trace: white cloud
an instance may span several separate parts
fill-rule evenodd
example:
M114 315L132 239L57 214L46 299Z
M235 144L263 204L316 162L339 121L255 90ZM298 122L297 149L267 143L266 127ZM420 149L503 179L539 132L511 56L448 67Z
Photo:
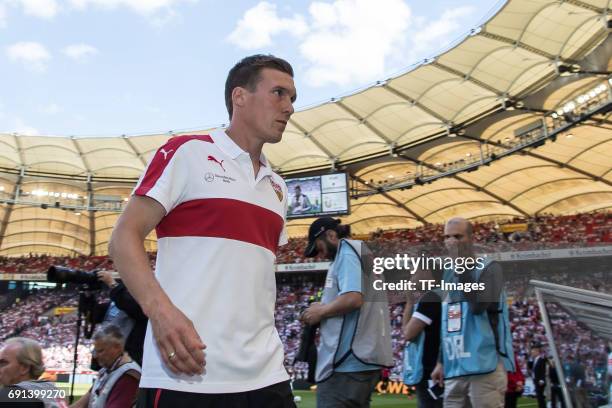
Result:
M307 27L303 17L297 14L290 18L281 18L278 14L276 5L263 1L247 11L238 23L236 27L226 39L240 48L250 50L265 47L272 44L272 36L285 32L291 35L299 37L307 32Z
M252 49L266 47L273 44L274 37L288 33L299 39L298 51L306 61L306 81L311 86L363 84L384 78L387 74L429 56L467 30L463 20L475 11L473 7L460 6L447 10L435 20L413 15L410 7L405 0L336 0L329 2L318 0L310 4L307 16L296 14L291 17L280 17L275 4L263 1L245 12L227 39L242 49Z
M59 10L59 6L56 0L17 0L22 5L25 15L30 15L36 17L47 19L51 19L55 17Z
M403 49L406 43L406 35L411 19L411 10L403 0L379 0L375 2L367 0L337 0L333 3L313 2L309 8L313 29L306 37L300 46L300 52L312 66L306 71L306 81L313 86L321 86L331 83L343 85L368 82L381 77L386 72L385 63L390 55Z
M100 52L94 47L90 45L81 43L82 44L75 44L67 46L63 49L63 53L70 58L74 60L80 61L84 61L89 57L94 56Z
M453 36L467 30L461 22L462 19L472 14L476 10L472 7L468 6L461 6L456 8L447 10L436 21L422 21L419 25L420 29L412 37L412 41L414 46L411 51L412 54L416 55L428 50L431 52L439 51L441 47L445 46L454 39Z
M51 59L51 55L42 44L34 42L18 42L6 48L6 53L9 59L13 62L21 63L29 70L41 72L46 70L46 64Z

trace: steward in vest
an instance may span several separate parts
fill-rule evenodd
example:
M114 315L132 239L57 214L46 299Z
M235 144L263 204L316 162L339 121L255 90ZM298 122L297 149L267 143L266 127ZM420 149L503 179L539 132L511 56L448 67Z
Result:
M381 368L393 366L391 342L390 320L386 293L375 290L373 284L374 278L379 279L371 270L371 253L363 242L344 238L350 234L348 227L340 226L340 221L329 217L323 217L314 221L309 230L309 244L305 252L306 258L318 255L332 260L327 274L322 300L311 305L302 316L302 320L309 325L314 325L320 322L320 342L318 353L316 373L317 386L317 407L322 408L350 406L359 407L369 407L370 395L379 379Z
M131 407L136 399L141 370L140 366L130 358L124 350L124 338L117 326L106 324L99 329L93 336L95 357L102 368L99 372L96 380L88 392L70 408L90 408Z
M441 408L443 404L442 396L437 394L438 389L430 389L431 374L437 364L440 345L441 309L441 303L440 290L425 292L415 305L412 292L408 294L404 311L402 326L402 333L406 342L404 349L403 372L405 385L415 385L419 408ZM424 280L435 280L439 284L441 272L420 271L414 275L412 280L416 282Z
M453 218L447 222L444 232L445 243L449 257L455 260L455 270L445 270L443 281L463 285L480 283L484 284L483 290L459 290L449 291L443 296L441 334L441 363L434 371L432 378L441 383L443 374L445 387L444 407L462 407L471 405L475 408L503 407L507 385L507 372L515 372L514 357L506 296L503 287L503 274L499 263L485 261L478 263L473 248L471 223L461 218ZM474 260L469 268L458 268L469 258Z

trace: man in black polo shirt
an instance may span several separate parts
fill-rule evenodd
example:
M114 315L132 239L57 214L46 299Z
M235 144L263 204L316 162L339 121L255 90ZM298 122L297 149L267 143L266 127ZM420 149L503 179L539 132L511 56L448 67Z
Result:
M414 298L410 292L407 297L402 324L402 333L406 341L414 342L413 347L405 349L405 353L417 353L416 364L422 364L420 368L412 367L411 370L423 370L419 380L415 384L419 408L442 408L443 404L442 396L437 397L434 389L430 393L429 386L430 376L436 365L440 346L441 300L439 294L434 291L430 291L423 294L415 305ZM422 271L415 281L432 279L439 280L439 276L433 277L430 271ZM420 352L415 351L420 347ZM419 359L418 354L423 356Z

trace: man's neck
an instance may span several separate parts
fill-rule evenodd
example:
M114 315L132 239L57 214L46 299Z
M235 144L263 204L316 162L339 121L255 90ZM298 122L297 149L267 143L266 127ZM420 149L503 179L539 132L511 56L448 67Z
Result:
M248 153L252 161L255 177L258 173L260 168L260 158L263 145L253 133L252 130L240 122L236 121L231 123L229 127L226 129L226 133L240 148Z

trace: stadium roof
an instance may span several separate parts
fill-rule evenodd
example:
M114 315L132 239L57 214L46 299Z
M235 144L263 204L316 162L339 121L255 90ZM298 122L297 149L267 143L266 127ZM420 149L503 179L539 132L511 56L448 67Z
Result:
M335 169L346 170L351 176L352 213L343 222L352 224L354 233L367 233L379 228L408 228L441 221L456 215L479 219L532 215L542 213L561 214L612 208L611 127L607 112L612 96L608 74L612 49L607 16L607 1L551 1L511 0L492 18L449 51L421 63L409 72L377 83L361 91L294 113L281 142L264 149L272 165L284 175L307 174ZM18 255L30 252L104 254L118 212L102 210L120 208L121 200L128 196L138 176L158 147L174 134L89 138L0 135L0 199L8 204L0 208L0 254ZM561 126L550 112L568 113L567 106L591 94L591 101L605 97L603 108ZM290 236L304 236L311 219L290 221ZM540 132L546 126L546 143L527 143L534 128ZM79 211L83 207L97 207L97 211ZM154 240L148 241L148 249L155 249ZM209 128L187 133L206 133Z

